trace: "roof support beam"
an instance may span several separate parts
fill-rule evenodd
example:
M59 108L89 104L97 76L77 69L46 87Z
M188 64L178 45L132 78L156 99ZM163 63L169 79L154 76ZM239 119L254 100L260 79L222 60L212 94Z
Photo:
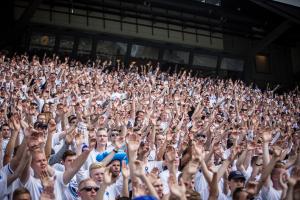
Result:
M43 0L33 0L28 6L22 14L18 20L16 20L15 25L16 26L12 27L12 33L13 33L8 39L3 41L0 43L0 47L7 46L5 45L10 45L16 42L21 35L23 34L24 30L28 24L30 20L39 6L42 1Z
M33 0L31 3L26 9L17 21L16 24L16 28L18 29L27 25L29 21L32 17L42 1L43 0Z
M275 6L271 5L273 4L267 1L255 0L249 0L252 2L264 8L281 16L287 19L296 23L300 24L300 20L297 18L290 15L286 12L285 11L280 9Z
M265 37L253 48L249 51L249 55L251 56L256 54L258 52L262 50L268 45L271 43L292 26L292 22L291 22L288 20L287 20L283 22L271 32Z

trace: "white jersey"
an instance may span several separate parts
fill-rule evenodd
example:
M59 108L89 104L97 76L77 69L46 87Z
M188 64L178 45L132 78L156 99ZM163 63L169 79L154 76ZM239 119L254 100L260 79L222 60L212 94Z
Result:
M169 194L168 177L169 179L169 170L166 170L162 172L159 174L159 176L162 182L163 186L163 193L165 194ZM178 178L178 177L181 172L178 171L176 175L177 180Z
M29 191L31 195L32 199L33 200L39 200L40 198L41 193L43 192L43 188L40 179L36 178L32 175L30 175L30 176L26 183L25 182L25 186ZM55 171L55 175L56 179L55 180L54 189L55 199L58 200L64 200L63 197L63 187L60 186L62 186L66 187L66 186L63 182L63 172L61 172Z

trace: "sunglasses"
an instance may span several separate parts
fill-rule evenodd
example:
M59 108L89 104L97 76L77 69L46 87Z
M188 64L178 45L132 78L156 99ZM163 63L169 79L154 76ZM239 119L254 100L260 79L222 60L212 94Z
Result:
M41 126L36 127L43 130L47 130L48 127L43 125Z
M195 137L199 139L202 138L206 138L206 135L200 134L199 134Z
M100 187L96 187L89 186L85 187L79 190L82 191L83 191L83 190L87 192L91 192L93 190L96 192L98 192L99 188Z

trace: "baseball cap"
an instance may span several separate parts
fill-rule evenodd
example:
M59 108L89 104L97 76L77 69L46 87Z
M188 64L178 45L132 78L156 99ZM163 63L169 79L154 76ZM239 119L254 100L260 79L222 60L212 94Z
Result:
M228 175L228 180L235 179L243 179L245 182L246 179L243 173L237 170L238 171L234 171L230 172L229 177Z

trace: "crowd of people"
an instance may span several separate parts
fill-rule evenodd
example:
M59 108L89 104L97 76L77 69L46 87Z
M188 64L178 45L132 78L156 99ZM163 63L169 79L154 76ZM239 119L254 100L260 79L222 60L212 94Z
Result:
M276 88L263 91L240 81L195 76L192 71L179 70L172 73L162 71L158 64L149 63L142 65L133 62L126 66L119 60L115 63L98 59L87 64L54 55L41 57L16 54L8 58L3 52L0 56L0 123L1 127L0 142L1 150L0 175L0 200L7 200L124 200L128 199L211 200L240 200L253 199L272 200L283 199L287 200L300 199L300 155L299 151L300 137L300 94L298 88L280 95L275 92Z

